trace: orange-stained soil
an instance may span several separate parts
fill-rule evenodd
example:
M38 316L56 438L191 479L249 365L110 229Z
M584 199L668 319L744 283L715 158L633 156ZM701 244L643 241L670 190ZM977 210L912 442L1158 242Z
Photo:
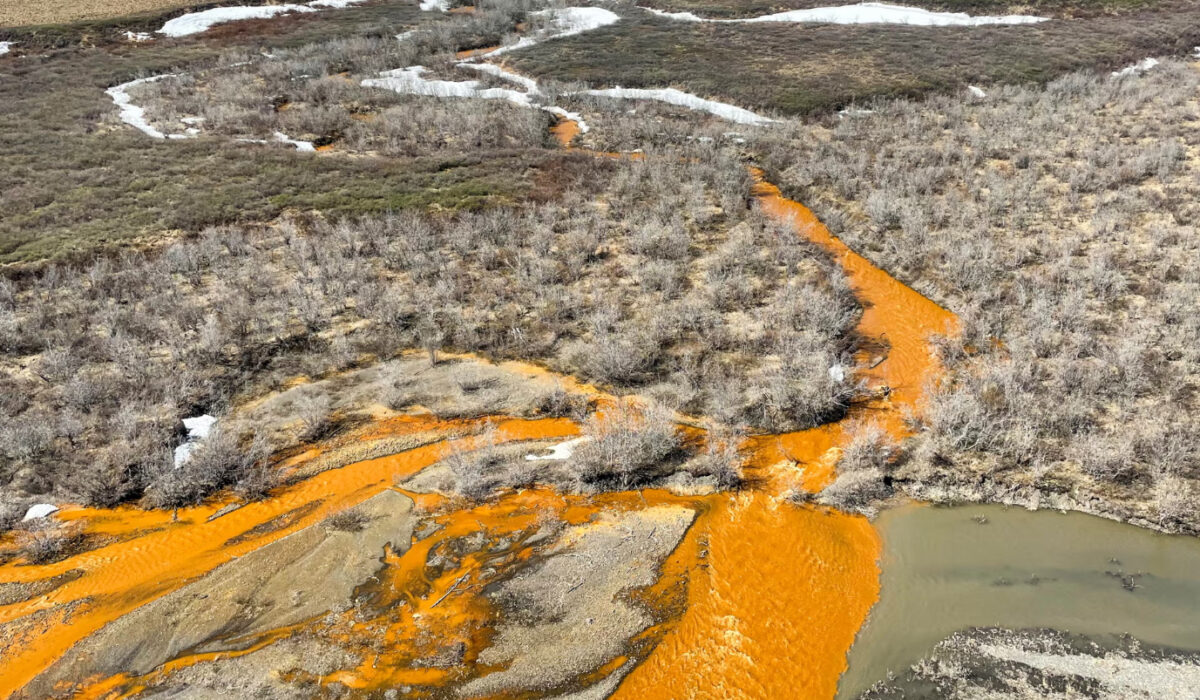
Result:
M574 140L581 132L578 122L568 119L560 119L557 123L552 126L550 130L552 134L562 147L569 148Z
M109 534L149 530L147 534L43 566L6 565L0 568L0 582L30 582L45 579L79 568L84 574L40 597L0 607L0 625L57 606L86 601L71 617L71 624L48 626L33 643L6 650L0 682L0 695L7 696L25 685L73 644L111 620L206 573L225 562L358 503L440 459L448 445L434 444L396 455L365 461L322 473L287 488L271 498L248 504L212 521L207 520L224 505L215 503L169 513L123 508L106 511L78 509L65 515L83 521L86 533L92 527ZM537 420L508 420L498 423L498 438L505 441L576 435L576 425L564 419ZM282 518L286 524L279 528L271 525ZM436 428L436 421L430 421L424 428Z

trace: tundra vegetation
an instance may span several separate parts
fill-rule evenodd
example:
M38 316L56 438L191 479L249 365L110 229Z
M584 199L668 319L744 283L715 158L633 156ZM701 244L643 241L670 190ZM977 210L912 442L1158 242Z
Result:
M768 114L819 115L878 97L909 97L961 89L972 83L1041 83L1073 71L1089 68L1112 70L1150 56L1189 55L1200 42L1200 7L1190 2L1118 3L1128 10L1117 14L1090 10L1102 6L1091 2L1074 3L1090 16L1013 26L937 27L892 25L850 25L774 23L718 24L675 21L634 9L620 22L588 33L538 45L506 57L516 71L541 78L585 82L594 87L656 88L670 86ZM948 9L993 13L1010 9L988 2L989 8L947 1ZM1059 3L1020 3L1017 11L1036 14Z
M1190 63L1166 62L1147 72L1120 77L1091 73L1070 74L1040 87L994 87L981 99L965 94L871 104L873 112L811 126L786 126L762 135L761 152L785 189L811 205L838 236L884 269L960 315L962 334L940 342L940 358L949 373L936 384L916 442L888 480L923 498L1002 500L1082 508L1167 529L1194 531L1200 524L1200 431L1197 427L1200 329L1194 309L1200 296L1197 256L1197 156L1200 76ZM860 459L848 449L848 473L863 474Z
M227 411L244 387L267 387L296 374L322 375L413 348L531 360L736 430L792 431L840 418L856 394L830 367L851 367L859 309L840 271L824 254L754 211L744 157L753 153L854 247L964 317L965 333L941 346L950 376L938 389L917 441L902 452L869 430L849 444L828 502L867 511L897 484L930 498L1010 498L1017 492L1087 500L1176 529L1194 524L1196 325L1185 310L1195 299L1191 236L1196 76L1180 63L1122 79L1063 72L1082 65L1113 65L1198 43L1194 7L1164 2L1034 26L965 28L703 25L671 22L623 5L621 23L506 55L514 68L538 76L548 102L581 109L603 127L585 136L590 146L654 153L640 161L598 159L555 149L547 113L506 102L406 96L360 86L361 78L420 62L440 79L505 83L455 66L455 53L504 41L534 6L519 0L486 0L468 17L446 17L390 3L215 29L207 37L116 45L115 30L152 19L109 21L96 49L80 27L6 32L43 54L0 59L0 158L0 257L42 264L12 268L0 282L0 473L6 526L36 497L178 508L228 486L251 498L272 487L267 455L339 430L338 412L317 398L296 407L296 429L264 436L241 424L221 428L177 470L171 460L182 416ZM654 87L677 84L743 104L794 113L827 110L853 100L957 87L965 80L1048 81L1044 88L988 87L988 98L945 97L871 104L874 114L736 130L677 108L565 96L572 82ZM579 449L579 481L627 487L656 478L654 460L679 457L648 416L588 425L594 440ZM131 91L155 125L171 134L198 128L196 139L154 140L119 123L103 89L135 77L176 73ZM727 439L694 456L693 474L735 481ZM294 153L287 145L246 143L276 132L344 152L330 156ZM828 60L833 48L861 47L875 71ZM173 237L101 257L92 253L117 239ZM841 68L804 72L805 60Z
M140 498L145 505L178 508L227 485L252 498L271 487L264 459L290 443L313 441L337 429L337 415L318 395L293 406L295 425L285 434L257 435L253 425L221 424L178 469L171 462L181 417L206 412L222 415L247 386L265 387L301 373L316 377L406 349L473 351L494 358L532 359L620 391L638 391L679 412L709 415L723 423L777 431L815 425L842 415L854 393L851 384L831 379L829 366L849 363L858 308L839 269L821 252L749 207L749 178L735 157L711 144L695 143L682 157L613 161L587 158L586 176L561 184L562 195L551 201L472 212L433 214L404 212L333 222L317 215L295 215L270 225L214 227L148 252L128 252L84 265L55 265L0 283L3 366L0 444L9 525L33 495L108 505ZM592 484L632 485L646 480L680 445L658 409L642 417L611 415L595 419L595 441L580 448L581 479ZM729 481L728 455L713 454L696 470Z

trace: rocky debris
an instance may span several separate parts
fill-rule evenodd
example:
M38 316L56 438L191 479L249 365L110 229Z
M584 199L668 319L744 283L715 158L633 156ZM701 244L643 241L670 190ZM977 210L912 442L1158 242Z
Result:
M1046 629L1016 631L998 628L976 628L955 633L938 644L932 652L899 677L881 681L860 696L864 700L881 700L885 698L936 698L950 700L1020 698L1200 698L1200 654L1145 644L1129 636L1090 637Z

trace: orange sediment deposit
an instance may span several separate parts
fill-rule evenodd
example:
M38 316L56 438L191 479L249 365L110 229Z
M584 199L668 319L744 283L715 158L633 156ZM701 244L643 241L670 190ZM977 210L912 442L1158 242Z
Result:
M569 148L576 137L581 133L581 129L577 121L569 119L561 119L551 127L550 132L563 148Z
M88 528L109 534L149 530L146 534L43 566L0 565L0 583L21 583L39 581L78 569L84 573L42 596L0 607L0 625L60 606L78 604L67 624L48 625L31 643L7 651L0 680L0 696L16 692L82 638L129 611L183 585L226 562L360 502L438 460L459 441L423 446L400 454L368 460L321 473L278 492L269 499L245 505L222 516L210 520L225 504L218 502L168 513L122 508L106 511L79 509L67 513ZM497 439L504 441L567 437L577 434L577 427L566 419L510 420L497 422ZM424 428L435 429L440 422L429 420Z
M408 494L443 511L432 517L431 535L415 538L411 546L401 553L385 550L380 571L356 591L354 609L272 631L257 637L229 640L236 650L179 656L142 678L121 674L96 682L79 692L78 697L126 697L141 691L167 675L197 663L246 655L287 637L302 636L342 648L360 660L356 666L313 677L298 671L285 672L287 682L323 685L336 683L362 693L406 686L408 697L428 697L437 690L493 669L478 663L478 655L491 644L496 614L484 590L534 559L538 547L554 540L537 536L560 527L585 525L600 514L672 504L703 510L706 497L685 497L658 490L581 496L561 494L549 488L504 493L497 501L457 508L443 496L429 501L425 494ZM668 600L672 592L659 587L679 584L695 558L695 543L689 548L680 547L672 557L674 564L655 586L641 594L649 601ZM622 655L591 675L602 677L626 663L629 658Z
M461 50L456 52L456 58L460 60L474 58L486 55L500 48L499 45L480 48Z
M687 610L646 660L619 686L615 699L754 698L833 697L850 646L878 593L877 561L881 547L878 538L866 518L789 504L757 491L721 497L693 527L705 563L690 572Z

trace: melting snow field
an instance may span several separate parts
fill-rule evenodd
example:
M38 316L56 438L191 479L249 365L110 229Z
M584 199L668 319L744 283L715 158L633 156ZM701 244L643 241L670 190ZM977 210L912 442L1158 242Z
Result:
M1146 58L1139 62L1121 69L1117 71L1113 71L1111 75L1114 77L1120 77L1141 74L1157 66L1160 62L1154 58Z
M440 97L451 97L489 99L505 99L522 106L532 106L530 98L526 93L502 88L482 88L480 83L474 80L462 81L428 80L421 76L427 69L422 66L412 66L405 68L382 72L379 78L363 80L361 85L391 90L399 93Z
M1028 24L1046 21L1047 18L1024 15L986 16L971 16L964 13L936 12L918 8L880 3L868 2L855 5L816 8L789 11L750 18L724 20L706 19L689 12L672 13L646 8L652 13L678 21L736 23L776 22L793 23L877 24L888 24L930 26L967 26Z
M185 462L198 444L211 433L212 428L216 421L216 417L206 414L199 416L183 419L183 424L188 433L184 442L175 448L174 455L174 466L177 468Z
M610 89L599 89L585 90L583 94L611 98L653 100L709 113L735 123L753 125L766 125L775 121L745 109L725 103L704 99L691 94L670 88L662 89L628 89L619 87Z
M175 75L173 74L162 75L139 79L108 88L106 92L120 109L119 117L124 122L136 128L151 137L161 139L167 138L165 134L152 126L145 120L145 109L133 103L128 91L129 88L163 79Z
M243 20L271 18L281 14L311 12L323 9L340 9L366 1L364 0L314 0L305 5L293 4L250 6L219 7L180 16L166 22L158 33L171 37L181 37L203 32L215 25Z
M315 145L311 142L292 139L280 132L274 132L273 137L276 141L293 145L298 151L307 152L316 152Z
M620 20L620 16L606 9L593 7L566 7L568 8L550 9L531 13L531 17L546 20L547 26L535 36L522 38L516 43L502 47L488 54L491 57L526 48L550 40L578 34L616 23Z
M431 80L422 76L428 70L421 65L381 72L379 77L363 80L361 85L391 90L397 93L441 97L488 99L504 99L521 106L541 109L577 123L581 132L586 133L589 127L579 114L554 106L540 104L537 99L541 94L537 81L494 64L477 62L474 57L458 62L459 67L484 73L521 87L523 91L500 88L485 88L476 80L459 81ZM654 100L709 113L736 123L756 125L770 124L774 121L733 105L704 99L672 88L650 90L617 88L602 90L586 90L565 94L589 95L619 99L639 99ZM611 11L593 7L570 7L536 12L534 16L548 18L545 28L532 37L524 37L517 42L491 52L486 57L491 58L503 53L529 47L547 40L581 33L617 22L621 18Z

